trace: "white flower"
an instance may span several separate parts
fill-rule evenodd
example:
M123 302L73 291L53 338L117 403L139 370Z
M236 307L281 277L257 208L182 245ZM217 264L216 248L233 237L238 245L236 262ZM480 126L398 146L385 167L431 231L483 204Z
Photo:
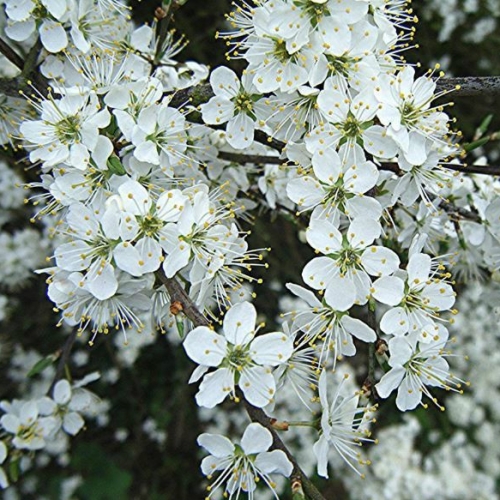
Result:
M379 236L381 229L380 222L366 217L358 217L352 221L344 236L329 220L313 219L306 233L308 243L326 256L314 258L303 268L302 277L309 286L317 290L325 290L325 298L332 307L339 311L346 311L356 304L362 305L366 303L370 294L371 280L369 276L387 276L399 268L399 258L393 251L385 247L372 245L373 241Z
M391 158L395 156L398 150L394 141L389 137L385 128L378 125L371 125L378 109L378 104L371 88L367 88L363 90L352 99L346 91L335 90L331 88L326 88L320 92L317 102L320 110L324 116L330 123L316 128L305 141L308 150L313 153L320 153L328 147L336 147L342 139L346 140L348 145L353 145L360 141L364 150L376 157L383 158Z
M90 341L91 346L97 333L102 332L108 333L112 325L123 332L126 338L126 330L133 327L140 331L145 327L138 313L151 310L151 300L146 294L152 288L153 282L152 274L145 275L139 278L135 278L121 271L116 272L118 286L114 295L101 301L92 294L81 273L64 271L55 269L46 270L52 275L49 279L48 296L62 312L62 321L72 326L79 325L79 330L84 331L90 324L93 335Z
M274 332L255 337L256 331L255 325L257 314L253 305L247 302L243 302L232 307L227 313L223 322L223 336L204 326L198 327L191 331L184 342L184 347L189 357L200 365L193 374L190 381L194 382L206 373L210 367L217 367L217 370L205 375L196 396L197 403L201 406L212 408L223 401L229 394L236 399L235 386L239 386L248 402L258 407L263 407L273 401L276 387L271 368L287 361L293 350L292 340L282 333Z
M384 77L375 90L375 94L381 105L377 110L377 115L381 122L388 127L387 133L398 145L409 163L420 166L426 159L425 137L446 146L446 142L442 139L448 131L447 123L450 118L437 107L433 109L430 105L432 100L436 98L434 94L436 84L430 77L422 77L415 79L415 71L412 66L406 66L396 75ZM412 136L410 132L416 132Z
M268 451L272 444L272 436L271 432L258 423L250 423L244 432L240 444L236 446L225 436L205 433L199 436L198 443L211 454L204 458L201 465L202 473L211 479L213 474L220 471L220 474L213 484L207 488L209 492L208 499L226 482L224 495L238 500L242 491L248 493L250 499L254 498L254 493L260 478L270 488L274 496L278 498L275 490L276 484L271 480L270 474L278 474L289 477L294 467L283 451L279 450Z
M7 412L0 420L0 424L8 433L13 435L12 443L15 448L20 449L37 450L46 447L46 439L52 432L56 426L56 419L52 417L40 417L38 407L35 401L22 402L22 405L8 405Z
M435 404L443 410L429 390L427 386L438 387L462 393L462 381L451 374L449 365L444 356L450 353L444 350L448 337L448 332L443 326L439 324L439 335L427 343L419 342L415 344L407 337L394 337L389 342L389 348L390 356L389 361L390 369L375 386L380 397L387 398L393 391L397 389L396 405L401 411L412 410L420 404L427 408L427 404L422 403L422 395L427 396Z
M206 185L197 185L195 193L191 200L187 200L176 224L167 224L164 231L166 236L162 245L167 254L163 264L163 268L167 277L171 277L189 264L190 260L194 259L193 281L200 281L206 277L211 276L225 264L226 254L234 255L235 252L239 254L244 253L247 247L239 248L243 240L234 237L239 234L221 223L221 221L230 217L232 213L224 207L217 207L211 199Z
M171 168L177 164L182 158L187 146L186 121L184 115L176 109L162 104L154 104L140 111L137 119L137 123L132 129L131 140L134 146L133 153L138 160L156 165L160 165L162 170L166 175L171 176Z
M30 154L30 160L34 162L41 160L46 167L51 167L63 163L81 170L85 170L89 167L91 152L95 151L99 138L99 129L108 126L110 119L110 115L107 109L101 110L96 94L91 93L87 95L67 95L58 100L52 99L42 101L39 107L41 114L40 120L30 121L25 121L20 128L28 148L33 149Z
M371 161L367 161L361 147L357 145L342 145L338 154L332 146L313 153L312 164L314 176L310 175L302 176L290 181L287 186L287 193L291 200L298 204L299 210L307 210L320 205L328 216L332 215L339 211L351 217L355 217L359 215L367 215L374 219L382 212L380 205L376 199L362 196L376 185L379 175L379 171Z
M384 303L395 306L385 313L381 320L380 327L385 333L399 336L407 333L419 335L419 340L425 342L431 340L437 331L436 319L440 319L440 311L450 310L455 301L455 293L449 283L438 274L443 267L434 265L430 256L419 253L414 253L409 260L406 274L402 273L404 280L396 276L392 277L389 287L387 279L373 283L373 296ZM450 277L446 273L443 278Z
M375 408L366 408L358 407L359 395L349 395L344 385L347 376L340 382L335 391L330 404L328 398L327 375L324 369L319 378L319 395L322 408L321 425L321 434L319 440L312 446L318 462L317 469L320 476L328 478L328 457L331 446L353 470L360 475L356 465L365 465L370 462L362 460L359 448L363 442L374 442L370 437L370 432L367 428L368 421Z
M9 485L7 476L4 471L2 467L0 467L0 487L1 489L5 489ZM0 464L2 464L5 460L7 456L7 448L4 442L0 440Z
M53 391L52 409L51 413L57 420L57 428L61 428L67 433L73 436L77 434L84 426L84 420L80 414L81 411L88 408L91 402L91 398L87 391L81 389L73 390L71 386L67 380L63 379L58 381L55 386Z
M215 95L205 104L201 106L203 120L208 124L222 124L227 122L226 131L226 139L231 146L237 149L244 149L253 143L255 123L258 109L257 96L257 90L252 84L248 73L243 74L241 83L233 71L225 67L219 67L210 75L210 82Z
M303 332L304 336L300 341L301 344L306 343L320 351L319 356L320 363L326 359L330 352L334 352L334 367L337 358L339 359L343 356L353 356L356 352L353 336L365 342L375 342L377 337L373 329L358 319L350 317L348 313L335 310L328 302L325 296L324 302L319 301L313 293L300 286L292 284L286 284L287 288L307 303L309 307L293 315L293 326Z
M178 190L170 190L162 193L155 204L147 189L137 181L130 179L119 186L118 194L107 200L108 208L105 215L107 227L112 227L116 231L113 249L113 254L117 267L134 276L139 276L156 271L164 260L162 247L168 247L166 242L171 234L166 232L166 224L177 222L183 210L187 198Z

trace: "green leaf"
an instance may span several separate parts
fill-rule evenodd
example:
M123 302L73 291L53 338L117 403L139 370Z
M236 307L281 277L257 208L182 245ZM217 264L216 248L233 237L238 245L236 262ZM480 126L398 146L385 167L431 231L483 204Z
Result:
M20 471L19 463L20 459L18 458L19 459L12 460L9 465L9 476L11 480L11 482L15 482L18 480L19 476L19 469Z
M479 137L481 137L487 130L492 120L494 115L492 114L490 114L486 116L478 128Z
M85 478L84 483L78 488L76 497L82 500L106 500L125 499L129 498L129 489L132 483L132 475L127 471L119 467L108 454L104 453L103 448L96 444L90 443L81 443L76 447L71 460L71 465L81 473Z
M58 359L59 355L55 354L51 354L41 359L35 363L35 364L30 370L27 374L28 377L32 377L44 371L47 367L51 365Z
M120 160L116 155L113 155L108 158L107 162L107 166L110 172L117 175L121 176L126 174L126 171L123 165Z
M490 138L489 137L485 137L475 141L463 145L463 148L467 153L482 146L488 142Z

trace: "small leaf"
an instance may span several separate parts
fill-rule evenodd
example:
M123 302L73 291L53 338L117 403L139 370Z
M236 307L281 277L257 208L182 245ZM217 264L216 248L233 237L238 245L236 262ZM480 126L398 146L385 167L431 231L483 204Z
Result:
M19 464L20 459L18 458L16 459L11 461L9 465L9 477L11 481L13 483L17 481L19 477L19 473L20 469Z
M124 167L119 159L116 155L113 155L108 158L107 162L107 166L110 172L117 175L121 176L126 174L126 171Z
M476 149L482 146L487 143L490 139L489 137L485 137L475 141L463 145L463 149L468 153L475 149Z
M487 130L492 120L494 115L492 114L488 114L484 119L478 128L478 138L480 138Z
M49 366L55 362L59 358L59 353L55 353L47 356L37 361L27 374L28 377L32 377L42 372Z

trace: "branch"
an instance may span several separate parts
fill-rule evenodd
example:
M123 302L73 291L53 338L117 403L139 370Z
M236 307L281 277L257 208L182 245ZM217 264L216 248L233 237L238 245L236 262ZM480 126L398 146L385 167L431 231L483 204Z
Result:
M185 290L175 278L167 278L162 269L160 268L155 274L166 287L171 299L171 303L177 302L182 305L182 312L192 321L195 326L209 326L210 324L209 320L202 314L193 302Z
M441 92L444 91L452 91L453 96L461 97L482 96L496 96L500 95L500 76L490 76L480 77L471 76L467 77L447 78L440 78L437 82L437 90Z
M57 366L56 373L47 393L49 395L51 395L57 382L61 379L63 374L74 344L77 337L78 332L78 328L73 328L69 336L66 340L63 347L59 361Z
M450 163L440 164L444 168L456 171L466 174L470 174L472 173L484 175L500 176L500 167L492 165L465 165L467 166L455 164Z
M11 62L21 70L21 89L24 85L29 84L30 78L33 86L42 96L47 97L49 84L43 75L37 71L36 62L41 46L39 38L28 54L26 61L1 38L0 39L0 52ZM10 89L5 83L5 78L3 86L8 90ZM18 96L19 92L14 95Z
M293 469L291 477L299 477L304 491L310 500L326 500L316 487L300 467L273 427L271 426L269 417L259 408L253 406L245 400L243 398L245 406L247 412L253 422L257 422L264 426L271 432L273 439L273 449L277 449L283 451L293 465Z
M253 155L248 155L244 154L221 151L219 151L218 157L224 160L230 161L241 164L249 163L258 164L269 164L280 165L286 163L287 161L286 159L282 159L277 156Z
M254 422L258 422L271 432L273 439L273 443L272 448L282 450L287 456L293 466L292 476L294 475L299 476L304 490L311 500L326 500L317 489L300 467L295 459L272 426L269 418L262 409L254 407L245 400L242 395L246 410L250 418ZM192 321L195 326L208 326L209 322L205 316L200 312L180 283L174 278L167 278L161 268L156 274L160 280L166 287L171 297L172 302L179 302L182 306L182 312Z

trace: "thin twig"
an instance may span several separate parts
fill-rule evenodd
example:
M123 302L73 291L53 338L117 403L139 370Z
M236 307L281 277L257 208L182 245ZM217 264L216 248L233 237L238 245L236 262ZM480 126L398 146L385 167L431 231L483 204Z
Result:
M282 159L277 156L255 155L251 155L236 153L221 151L218 152L218 157L225 160L241 164L249 163L256 164L269 164L280 165L286 163L287 159Z
M36 70L36 61L41 45L38 40L31 50L26 61L0 37L0 52L10 61L21 70L22 74L21 78L27 82L31 79L33 87L43 96L47 96L48 94L49 83L43 75ZM4 84L6 88L8 87Z
M200 312L185 290L175 278L167 278L161 268L156 273L156 275L165 286L170 296L172 302L179 302L182 306L182 312L192 321L195 326L209 326L210 324L209 320Z
M263 410L260 409L253 406L244 399L245 409L253 422L257 422L264 426L271 432L273 439L273 449L277 449L283 451L293 465L293 470L291 476L299 477L301 481L304 492L310 500L326 500L324 496L320 493L316 487L300 467L293 456L270 423L270 420Z
M50 386L48 391L48 395L51 395L56 384L62 377L72 349L78 334L78 328L74 327L69 336L66 340L62 349L60 357L58 363L55 376Z

